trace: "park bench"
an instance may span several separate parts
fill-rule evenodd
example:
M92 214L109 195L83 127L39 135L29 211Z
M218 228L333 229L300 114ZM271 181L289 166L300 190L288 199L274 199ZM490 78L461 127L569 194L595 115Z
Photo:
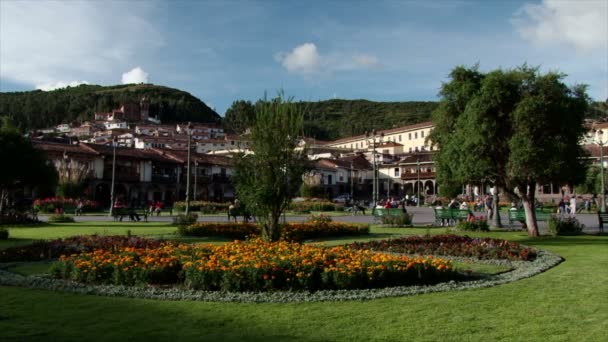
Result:
M465 209L438 209L434 209L435 217L435 225L443 225L445 222L448 226L454 224L459 221L467 220L470 214L471 214L469 210Z
M522 208L517 210L509 210L508 213L509 225L512 227L515 222L521 222L525 227L525 212ZM544 221L548 221L553 213L551 213L536 209L536 218L537 222Z
M135 221L135 217L139 216L140 220L145 221L143 222L148 222L149 213L147 209L138 209L118 208L113 208L112 214L114 221L118 221L122 222L125 217L129 217L130 221Z
M602 233L603 231L603 225L604 223L608 223L608 212L604 212L598 211L599 228L599 232Z
M403 209L401 208L374 208L372 214L374 218L374 221L380 222L382 219L382 217L398 217L402 215L403 215Z

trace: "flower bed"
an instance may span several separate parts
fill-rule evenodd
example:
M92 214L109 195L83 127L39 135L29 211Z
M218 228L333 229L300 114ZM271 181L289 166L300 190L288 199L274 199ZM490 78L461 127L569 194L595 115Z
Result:
M77 236L68 238L49 241L38 241L26 246L14 247L8 248L0 251L0 262L31 261L37 261L58 258L63 254L70 255L85 252L91 252L98 249L111 250L123 247L148 248L155 248L167 243L162 241L141 238L133 236L103 236L91 235L89 236Z
M72 210L77 207L78 199L71 198L46 198L44 199L36 199L33 204L35 208L43 213L54 213L56 209L61 208L64 210ZM100 207L96 201L88 200L82 200L84 210L96 210Z
M287 223L282 226L282 239L289 241L302 241L316 238L366 234L369 233L369 225L339 223L337 222L306 222L304 223ZM214 223L200 222L179 230L180 234L187 236L212 236L223 237L242 240L250 236L256 236L260 234L260 229L256 224L250 223Z
M353 243L350 246L356 249L369 249L379 251L385 251L408 254L435 255L444 255L473 257L481 259L533 260L536 256L536 251L530 248L522 246L517 243L505 240L488 238L472 238L467 236L451 235L445 235L423 236L413 236L390 240L374 241L362 243Z
M156 248L143 248L123 247L112 250L97 250L93 252L63 256L53 267L55 276L87 283L97 283L121 285L183 283L187 288L197 290L248 291L301 290L376 288L405 285L434 283L455 278L455 274L449 261L431 257L407 257L342 247L324 248L282 241L273 243L256 239L243 242L237 241L220 246L162 245Z

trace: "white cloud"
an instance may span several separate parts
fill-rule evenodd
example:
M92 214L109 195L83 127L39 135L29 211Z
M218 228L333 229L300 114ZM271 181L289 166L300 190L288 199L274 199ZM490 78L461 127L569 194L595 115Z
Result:
M36 88L37 89L45 91L49 91L62 88L71 87L75 87L82 84L90 84L86 81L74 81L68 82L58 81L60 82L50 83L40 84L35 86Z
M121 82L124 84L143 83L148 83L148 78L149 74L145 72L142 68L138 66L129 71L122 74Z
M359 66L372 69L381 67L381 64L376 56L366 55L360 54L362 55L355 55L353 58L354 63L358 66Z
M608 1L599 0L562 1L554 0L545 0L540 4L526 4L512 17L512 23L523 38L540 46L565 44L583 52L599 49L606 49L608 42Z
M34 86L52 86L60 83L69 84L66 80L80 80L85 79L96 83L113 82L112 77L135 63L143 63L136 57L151 55L163 45L162 37L150 18L154 15L155 5L147 2L53 1L0 1L0 78Z
M303 74L304 75L309 75L319 71L321 67L321 58L317 51L316 45L312 43L305 43L296 47L289 53L281 53L276 56L276 59L281 62L284 68L290 72Z
M309 78L316 74L359 69L375 69L381 67L381 64L377 57L371 55L361 54L357 54L351 55L337 52L329 55L321 55L314 43L305 43L294 48L291 52L287 53L282 52L275 55L275 59L289 72L293 73L300 74L306 78Z

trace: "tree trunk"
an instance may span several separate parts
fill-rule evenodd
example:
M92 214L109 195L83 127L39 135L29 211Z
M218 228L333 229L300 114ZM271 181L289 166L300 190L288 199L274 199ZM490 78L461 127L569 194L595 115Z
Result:
M535 215L535 210L533 206L533 202L528 199L522 199L524 209L525 213L527 230L528 231L528 235L534 237L538 237L539 233Z
M498 191L499 193L499 189L497 186L496 189L494 196L493 194L493 201L494 205L493 210L493 220L492 224L494 228L501 228L503 227L501 221L500 215L499 198Z
M0 195L0 221L4 214L4 213L5 205L4 207L6 197L7 197L8 192L6 189L2 189Z
M534 193L535 185L534 183L527 186L526 192L520 191L520 193L524 195L521 196L525 214L526 220L526 226L529 236L535 237L539 237L539 232L537 223L536 219L534 203L535 201L535 195Z

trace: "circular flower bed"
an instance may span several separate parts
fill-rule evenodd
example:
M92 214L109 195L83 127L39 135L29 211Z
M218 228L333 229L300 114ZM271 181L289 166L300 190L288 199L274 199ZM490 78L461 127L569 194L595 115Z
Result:
M356 246L325 248L283 242L271 244L257 240L230 243L223 246L194 246L130 237L81 237L52 241L3 251L3 261L47 259L42 254L57 258L57 251L67 255L61 258L53 268L55 278L48 276L23 276L2 270L11 264L0 264L0 285L23 286L76 293L170 300L195 300L233 302L283 302L361 300L454 290L490 287L533 276L560 263L563 259L549 252L531 249L508 241L465 238L460 254L455 241L463 237L447 235L440 237L410 237L409 243L418 238L423 251L439 251L449 241L455 242L448 250L459 257L445 256L440 259L431 257L410 257L394 254L396 250L388 248L391 252L378 253L367 249L355 250ZM476 260L482 263L507 265L512 271L476 278L462 278L452 268L451 261ZM520 255L516 258L491 259L500 255L483 249L512 249L511 255ZM521 250L531 250L526 258L521 258ZM391 246L390 242L384 241L380 245ZM16 257L5 252L19 252Z
M428 284L453 279L455 275L449 261L431 257L409 257L341 247L325 248L286 242L271 243L256 239L244 242L238 241L219 246L165 245L151 249L124 247L112 250L97 250L93 252L63 256L53 267L53 276L88 283L100 283L120 285L151 284L182 284L188 288L198 290L245 291L300 290L375 288L417 284Z

